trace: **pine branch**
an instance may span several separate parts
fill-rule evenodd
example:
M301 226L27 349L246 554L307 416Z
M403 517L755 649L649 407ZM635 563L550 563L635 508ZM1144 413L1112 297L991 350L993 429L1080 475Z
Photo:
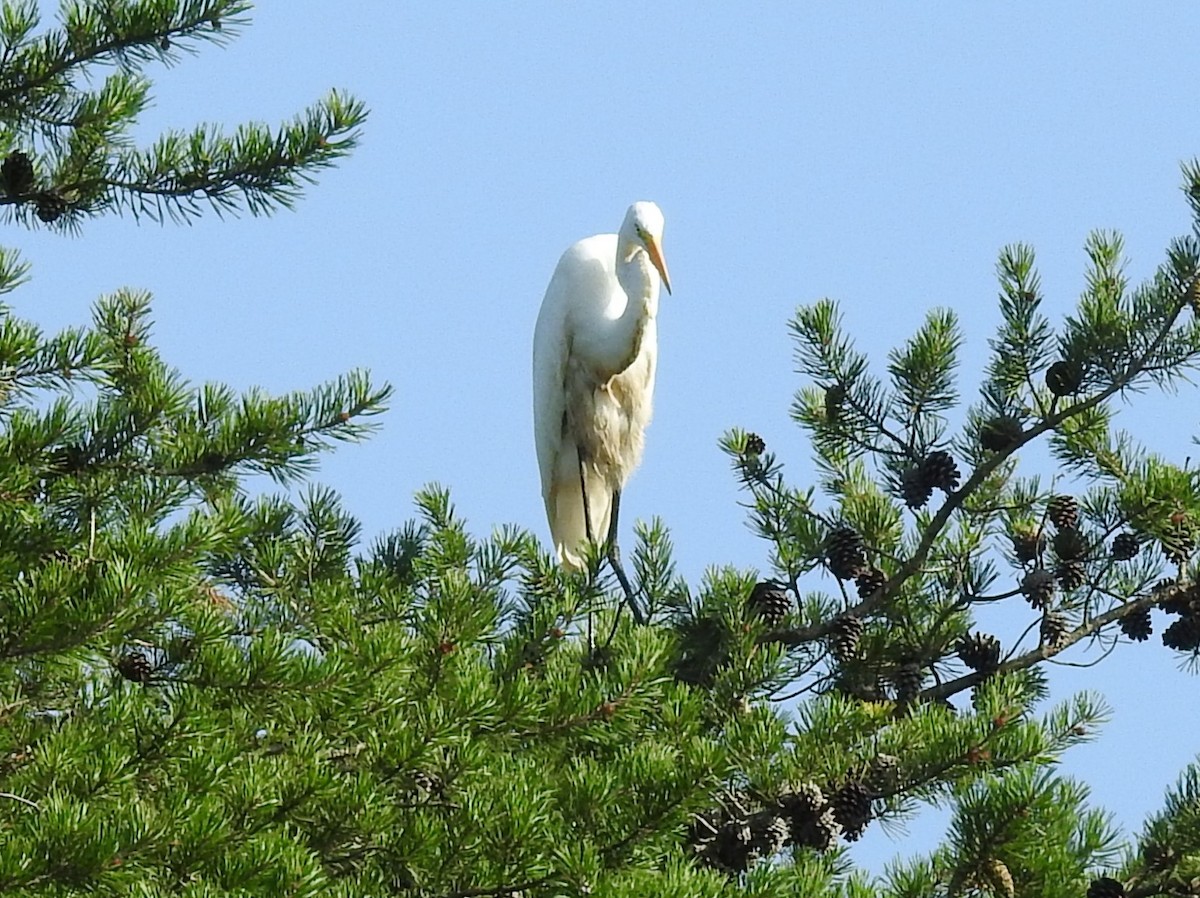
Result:
M77 230L83 219L117 211L156 220L190 221L207 206L219 214L246 211L256 216L292 206L317 173L345 156L356 146L367 111L361 102L335 91L291 122L273 131L260 124L245 124L228 137L211 125L188 132L168 132L145 150L131 149L129 133L149 101L149 83L137 73L150 61L172 62L178 41L183 48L198 39L221 42L232 36L250 5L242 0L96 0L74 3L66 10L66 32L51 32L33 41L27 35L37 20L9 23L7 49L0 57L0 118L14 129L0 150L27 167L20 179L5 178L0 203L10 221ZM121 67L93 92L78 86L92 66L111 62ZM40 140L46 151L34 152Z
M1099 405L1127 387L1142 371L1146 360L1167 336L1186 304L1187 291L1182 289L1174 311L1163 323L1145 351L1126 365L1123 370L1109 385L1092 396L1059 410L1027 430L1007 449L984 460L961 487L949 495L924 529L915 550L883 588L846 611L843 616L866 617L895 595L906 580L920 571L933 547L949 522L951 517L980 486L1017 451L1042 435L1053 430L1067 420ZM779 630L763 634L762 641L794 646L825 637L836 627L837 618L804 628Z
M1097 616L1069 633L1055 646L1043 645L1003 662L992 673L973 672L922 691L918 698L923 701L940 701L979 683L989 676L1020 670L1051 659L1076 643L1098 632L1104 627L1129 615L1144 611L1182 592L1186 589L1174 584L1167 588L1127 602L1103 614Z
M136 67L152 60L167 61L174 41L196 38L220 43L229 40L246 21L242 16L252 5L246 0L191 0L183 4L163 4L148 0L108 0L104 3L76 2L67 7L64 31L48 34L36 43L23 48L9 44L0 71L0 108L11 108L18 99L53 85L72 70L95 64L115 64Z

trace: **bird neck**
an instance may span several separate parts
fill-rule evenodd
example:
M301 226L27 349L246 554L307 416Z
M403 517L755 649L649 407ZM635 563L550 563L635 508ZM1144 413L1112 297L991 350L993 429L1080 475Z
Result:
M613 321L614 344L625 348L617 373L630 366L640 353L647 324L655 318L657 311L659 288L658 279L647 254L635 241L625 239L622 234L617 244L616 275L626 299L624 307Z

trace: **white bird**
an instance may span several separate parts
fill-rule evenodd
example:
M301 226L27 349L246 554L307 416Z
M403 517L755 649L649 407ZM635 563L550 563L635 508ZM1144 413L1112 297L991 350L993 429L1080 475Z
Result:
M657 354L656 318L661 283L670 292L670 280L661 249L664 220L659 207L650 201L630 205L618 234L600 234L576 242L563 253L547 288L535 327L533 351L534 428L543 499L559 562L565 569L581 569L586 542L606 538L609 559L637 616L631 590L620 564L616 536L621 491L642 457L645 429L651 418Z

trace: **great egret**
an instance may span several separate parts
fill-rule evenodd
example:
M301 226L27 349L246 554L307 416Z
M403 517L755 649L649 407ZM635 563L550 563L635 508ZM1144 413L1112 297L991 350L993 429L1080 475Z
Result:
M576 242L563 253L547 288L534 330L533 377L535 439L545 507L559 562L567 570L581 569L585 545L603 534L607 544L607 557L624 590L635 619L642 619L620 561L617 530L621 491L642 457L645 429L651 418L657 354L656 317L661 283L670 292L670 280L661 249L664 218L653 202L638 202L629 207L618 233L597 235Z

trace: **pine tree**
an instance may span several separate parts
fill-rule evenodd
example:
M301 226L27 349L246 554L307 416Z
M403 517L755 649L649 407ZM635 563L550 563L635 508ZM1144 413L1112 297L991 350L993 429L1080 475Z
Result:
M531 534L509 525L477 538L439 486L420 491L413 520L372 540L332 492L307 480L321 451L366 436L391 392L357 371L309 391L278 397L189 383L155 351L149 297L127 290L98 300L91 323L52 335L0 308L0 834L2 895L475 896L1043 896L1196 894L1200 873L1200 765L1190 767L1128 850L1083 787L1055 770L1062 752L1095 736L1107 709L1089 693L1044 710L1050 657L1162 650L1200 658L1194 549L1200 485L1189 471L1112 430L1115 398L1175 382L1200 360L1200 241L1183 237L1150 283L1129 287L1114 234L1090 239L1088 287L1075 312L1056 329L1045 316L1031 250L1013 246L999 259L1001 325L977 400L964 410L955 373L962 337L952 312L934 311L877 378L841 328L833 302L801 308L791 325L804 385L791 410L817 451L818 484L794 487L763 438L734 430L723 440L767 556L761 572L714 567L694 586L676 574L666 527L640 524L630 566L651 619L646 627L629 621L609 580L560 571ZM335 95L283 129L167 136L138 153L125 140L147 93L144 69L200 41L231 38L250 5L216 0L102 0L65 4L61 29L40 29L36 3L0 2L0 109L3 113L2 203L15 223L71 229L104 212L187 218L204 205L262 213L292 201L301 182L351 149L364 112L357 101ZM855 867L852 843L867 830L907 819L934 801L953 810L944 844L871 877ZM1022 449L1043 440L1058 467L1051 482L1018 471ZM1013 630L981 632L976 608L1006 602ZM15 252L0 253L0 289L14 290L25 272ZM1171 615L1161 647L1140 645L1150 615ZM1186 192L1200 218L1200 164L1185 169ZM257 494L248 478L264 473L290 493ZM86 74L108 62L116 71L96 87Z
M1046 695L1043 661L1070 651L1075 658L1148 639L1158 608L1178 617L1163 630L1161 651L1177 651L1194 666L1200 654L1195 554L1200 485L1194 474L1113 428L1117 399L1133 391L1172 386L1200 359L1200 242L1193 235L1176 240L1154 278L1137 288L1126 283L1119 236L1098 232L1088 240L1088 287L1075 312L1056 328L1045 315L1031 248L1006 248L999 261L1001 324L976 402L964 407L956 376L962 336L952 311L932 310L918 333L890 354L885 377L878 377L842 329L834 302L801 307L791 325L800 372L812 381L796 394L792 415L812 439L820 479L814 489L791 486L777 457L762 455L751 473L741 457L742 431L731 431L723 442L749 500L751 524L769 546L769 576L790 584L802 599L789 627L762 634L762 645L784 644L797 672L780 689L786 696L805 696L791 758L803 758L801 745L833 731L849 734L802 761L806 777L826 789L843 788L871 764L853 748L866 745L899 759L866 824L906 816L933 795L953 790L957 815L946 842L937 852L892 869L874 888L882 895L958 895L1198 894L1194 766L1125 862L1118 862L1118 838L1099 811L1087 807L1085 788L1055 774L1053 764L1007 753L1004 733L1046 747L1046 760L1094 733L1107 712L1095 696L1081 695L1035 722L1031 715ZM1019 467L1023 448L1037 441L1046 442L1057 469L1050 486ZM975 608L1004 601L1011 608L1013 631L985 636L976 631ZM944 501L932 502L931 457L960 465ZM879 590L850 591L843 581L846 570L879 569ZM1185 167L1185 190L1200 220L1200 163ZM861 724L825 716L848 700L859 709ZM839 384L839 415L828 415L828 383ZM852 644L845 638L845 621L855 622ZM1162 553L1140 552L1144 543L1156 543ZM1074 835L1047 841L1050 830Z
M35 0L5 0L0 18L0 159L0 202L8 221L57 229L78 229L85 219L118 211L152 219L188 220L209 207L216 211L262 214L294 204L302 185L353 149L366 112L361 102L335 91L278 129L248 122L229 134L208 125L165 133L143 149L132 144L131 133L150 100L151 83L145 72L155 63L175 63L204 43L222 44L234 38L244 26L251 4L245 0L98 0L63 2L58 26L45 28Z

